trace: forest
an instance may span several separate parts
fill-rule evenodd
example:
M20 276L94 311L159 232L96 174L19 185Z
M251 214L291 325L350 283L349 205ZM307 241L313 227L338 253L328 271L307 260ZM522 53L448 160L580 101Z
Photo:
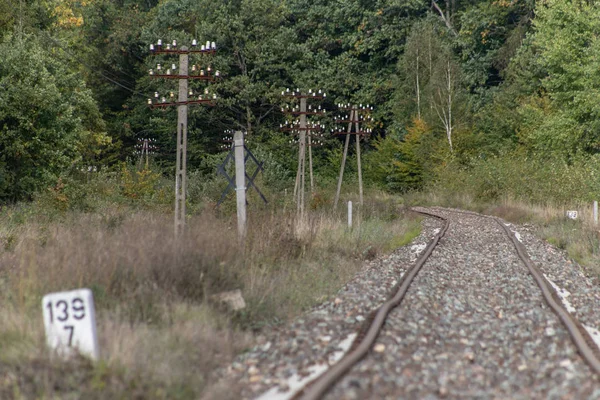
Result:
M213 106L195 105L189 106L188 169L199 181L211 180L222 157L224 131L242 129L265 164L265 182L277 189L288 187L294 176L297 150L289 144L290 135L278 128L287 119L280 109L286 101L280 94L285 88L320 89L328 94L321 105L335 115L339 103L370 104L374 107L371 138L365 143L363 165L366 184L397 194L432 186L444 190L468 191L477 198L492 199L507 193L528 201L561 203L573 198L587 202L600 192L600 186L587 178L600 172L600 41L600 8L596 1L468 0L341 0L335 1L275 0L1 0L0 5L0 38L0 200L5 203L32 199L49 188L74 188L90 177L81 171L116 171L136 163L139 140L151 139L156 147L151 161L153 173L172 180L176 150L176 109L153 109L147 105L157 92L167 96L177 90L175 81L152 79L147 72L159 63L167 66L177 59L153 54L148 45L175 40L181 45L208 41L217 43L217 54L190 61L219 70L222 78L208 85L192 82L194 91L208 89L219 97ZM323 146L314 149L316 177L324 186L336 179L343 143L342 138L327 134ZM319 121L329 132L337 126L331 117Z

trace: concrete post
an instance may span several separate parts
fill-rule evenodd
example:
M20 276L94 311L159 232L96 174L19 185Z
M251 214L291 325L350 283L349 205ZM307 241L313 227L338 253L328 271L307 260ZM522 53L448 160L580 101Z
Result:
M352 201L348 201L348 228L351 229L352 227L352 212L353 214L352 205Z
M246 190L244 142L243 133L240 131L236 131L234 135L234 147L236 178L236 192L237 208L238 230L238 235L241 241L245 238L246 234L247 219L246 212Z
M179 75L183 78L179 78L178 107L177 140L176 169L175 198L175 236L180 235L183 231L185 226L186 206L186 175L187 143L188 87L188 68L189 54L180 54L179 59ZM183 46L180 50L187 51L187 47Z

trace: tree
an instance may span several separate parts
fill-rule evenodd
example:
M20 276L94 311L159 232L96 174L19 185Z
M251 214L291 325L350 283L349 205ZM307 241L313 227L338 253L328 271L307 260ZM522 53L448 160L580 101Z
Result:
M459 18L460 28L455 44L463 73L465 86L473 96L472 101L477 109L483 106L491 100L489 94L494 93L493 89L499 86L505 77L505 70L511 59L516 53L531 24L534 4L531 0L519 1L511 1L502 0L491 2L487 1L479 2L468 8L461 13Z
M533 22L534 32L526 43L527 47L515 58L514 62L520 62L523 56L532 55L532 71L538 71L540 89L522 102L518 112L524 117L524 124L520 130L520 139L529 147L538 151L569 155L579 151L596 152L600 151L600 39L600 5L596 2L588 2L577 3L549 0L536 6L536 18Z
M45 47L33 36L27 35L20 40L8 35L0 45L0 53L4 55L0 60L0 199L10 201L30 197L37 190L55 181L64 172L82 162L81 145L83 141L98 142L92 135L102 135L103 124L95 102L79 75L68 70L68 64L62 61L60 55L53 49Z
M452 55L447 51L444 51L435 67L433 76L437 78L431 80L430 94L431 98L430 101L436 113L444 128L450 151L453 152L453 144L452 137L456 126L459 113L461 90L459 65L452 59Z
M416 106L416 115L418 119L422 119L422 107L425 101L423 98L424 92L433 76L434 72L434 66L440 53L442 52L442 44L439 38L439 34L434 24L429 20L424 20L415 23L412 28L407 38L404 53L399 65L402 74L406 81L407 86L411 87L410 91L414 93L414 103Z
M444 153L438 144L439 140L434 137L430 128L423 120L416 118L407 126L406 133L401 140L393 135L377 138L373 143L375 150L366 155L366 176L386 189L393 192L404 192L419 189L427 182L433 178L433 169L440 156Z
M422 22L415 23L407 39L405 55L399 65L399 72L404 79L404 85L400 87L396 97L404 96L407 89L414 94L417 119L423 119L430 126L440 125L446 136L450 151L453 151L452 136L458 121L465 116L465 105L464 92L462 84L460 66L455 60L450 46L443 33L430 19Z

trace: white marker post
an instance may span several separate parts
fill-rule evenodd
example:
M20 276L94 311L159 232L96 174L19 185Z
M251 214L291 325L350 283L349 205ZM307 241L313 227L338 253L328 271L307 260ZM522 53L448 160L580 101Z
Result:
M352 227L352 201L348 201L348 228L351 229Z
M594 201L593 204L593 220L595 225L598 225L598 201Z
M47 341L47 345L59 355L66 358L77 352L94 360L99 359L99 352L96 329L94 304L91 289L79 289L74 291L52 293L44 296L42 302L44 323Z

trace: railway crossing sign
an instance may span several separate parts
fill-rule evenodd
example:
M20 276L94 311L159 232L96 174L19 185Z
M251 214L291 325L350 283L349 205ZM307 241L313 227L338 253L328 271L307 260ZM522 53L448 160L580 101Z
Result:
M42 300L43 316L48 347L62 357L68 357L78 352L95 360L99 359L99 354L93 297L90 289L80 289L71 291L52 293L45 295Z
M251 175L248 174L248 168L245 169L245 175L247 184L245 188L253 187L266 205L268 201L254 182L259 173L263 170L264 163L258 161L245 144L243 145L245 154L244 163L247 163L249 159L257 166ZM235 177L230 176L227 170L228 164L235 159L235 146L232 145L231 149L222 164L217 169L218 173L224 176L228 182L228 185L222 194L217 204L217 207L222 204L229 192L236 189Z

